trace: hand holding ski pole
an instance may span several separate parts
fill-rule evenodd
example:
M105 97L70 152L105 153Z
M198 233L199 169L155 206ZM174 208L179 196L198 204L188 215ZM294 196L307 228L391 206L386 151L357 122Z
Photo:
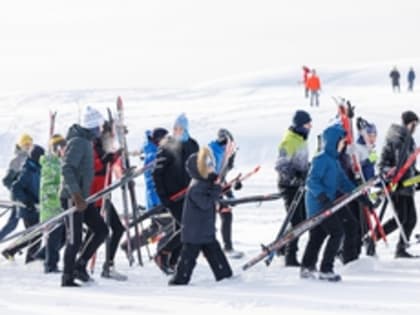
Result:
M82 196L80 192L77 192L72 194L72 199L74 203L77 210L78 211L84 211L87 207L88 206L85 200Z

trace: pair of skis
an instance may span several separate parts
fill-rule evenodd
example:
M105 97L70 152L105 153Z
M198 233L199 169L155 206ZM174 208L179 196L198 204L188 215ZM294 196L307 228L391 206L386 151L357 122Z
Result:
M0 243L4 243L14 239L16 240L6 248L6 250L17 247L25 243L31 243L44 232L48 234L60 226L63 222L65 218L77 211L75 206L73 206L54 217L42 223L37 224L29 228L9 236L1 240ZM146 170L153 169L158 161L153 162L148 164L141 168L131 168L118 180L114 182L102 190L92 195L86 199L86 203L92 203L112 193L112 191L126 184L135 178L143 174Z
M129 220L130 216L129 214L128 197L131 205L133 220L137 222L137 211L138 205L136 197L135 186L134 181L128 181L123 185L121 186L122 190L122 197L124 212L124 219L126 230L126 235L128 242L127 255L131 266L134 261L133 252L135 250L137 254L137 258L139 265L143 266L142 256L140 247L135 248L131 248L130 224ZM130 164L129 155L126 137L127 132L127 128L125 124L124 113L124 108L122 98L118 96L117 101L117 120L115 125L119 144L122 150L121 159L123 169L123 173L130 169ZM140 237L139 225L133 225L136 239ZM146 247L149 257L151 259L150 247ZM140 221L140 229L143 230L142 224Z
M352 170L356 180L365 184L366 180L363 173L354 138L353 125L352 120L354 116L354 108L349 101L342 98L333 98L338 107L338 116L343 127L346 132L347 148L347 152L350 156L351 160ZM361 206L362 216L360 217L365 219L361 221L362 226L361 229L364 236L366 227L367 226L371 239L376 242L377 239L376 234L376 229L386 244L388 242L380 220L375 210L376 209L370 209L365 206ZM368 144L366 130L366 121L360 118L357 125L358 130L364 139L367 146ZM373 219L374 225L372 222Z
M366 194L370 188L374 187L378 184L381 184L384 191L389 193L392 186L398 183L415 161L420 152L420 148L417 148L407 159L404 164L400 167L392 178L388 185L385 183L385 179L381 176L376 176L356 188L350 193L342 196L335 201L332 206L315 216L309 218L305 220L268 245L262 245L262 252L250 260L243 266L243 270L247 270L256 264L264 260L271 255L272 255L305 232L311 230L323 221L337 212L345 206L358 198L362 195Z

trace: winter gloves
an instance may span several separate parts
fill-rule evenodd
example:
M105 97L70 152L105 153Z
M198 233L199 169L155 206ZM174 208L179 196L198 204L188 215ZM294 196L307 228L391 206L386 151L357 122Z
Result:
M83 211L87 208L87 204L85 200L82 196L80 192L76 192L71 195L71 196L77 210L79 211Z
M322 192L322 193L318 195L317 199L320 204L321 204L323 208L328 208L328 207L331 203L331 201L325 192Z

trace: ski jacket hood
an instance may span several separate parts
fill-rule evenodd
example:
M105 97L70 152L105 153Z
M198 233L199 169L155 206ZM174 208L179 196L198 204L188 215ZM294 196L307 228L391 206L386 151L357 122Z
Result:
M69 141L72 139L77 137L84 138L90 141L94 140L95 137L94 136L90 130L84 128L77 124L75 124L70 127L66 137L67 141Z
M339 141L345 136L345 132L343 128L340 124L335 124L325 129L323 133L324 149L325 152L332 157L336 158L339 154L337 151L337 146Z

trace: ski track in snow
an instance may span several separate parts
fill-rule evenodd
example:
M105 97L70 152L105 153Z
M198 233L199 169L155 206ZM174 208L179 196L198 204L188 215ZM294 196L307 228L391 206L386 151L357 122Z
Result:
M236 248L246 252L245 259L231 261L235 274L233 279L215 283L205 260L201 258L194 272L190 287L167 287L168 278L161 273L152 262L146 261L144 267L128 267L124 255L119 252L117 258L118 269L129 276L128 282L123 283L101 279L99 275L104 256L103 249L99 251L94 284L80 289L64 289L59 287L60 275L43 275L41 262L23 265L23 256L18 256L15 262L0 260L0 314L141 314L217 313L224 314L335 314L393 314L397 313L416 314L420 311L420 262L416 260L394 260L393 253L398 235L390 235L388 248L382 244L378 245L379 259L365 257L345 267L336 261L336 268L343 276L343 283L329 283L299 280L297 268L284 268L282 259L275 259L269 269L262 262L245 273L241 271L241 265L260 251L259 244L270 242L276 234L284 216L284 203L280 200L265 203L241 205L234 209L234 237ZM106 116L106 107L115 108L116 96L121 95L125 103L126 119L129 131L128 142L131 150L138 149L143 140L145 129L159 126L170 128L178 113L186 112L190 120L191 134L203 145L214 138L217 128L224 127L231 129L240 148L235 169L231 174L244 173L261 163L261 171L248 180L241 191L236 192L236 196L276 192L276 175L273 169L278 143L289 124L294 111L301 108L309 110L313 118L313 129L309 143L311 152L315 152L315 138L335 115L336 107L330 96L348 96L356 107L356 113L376 123L379 131L378 142L380 148L387 129L392 122L398 123L402 110L412 109L418 112L420 96L418 92L393 94L387 81L380 85L372 85L373 80L390 69L377 67L371 68L361 67L342 71L326 73L326 83L321 98L321 108L309 108L301 87L294 83L289 85L284 82L296 82L296 73L279 74L279 78L269 75L237 81L221 81L187 90L138 90L124 89L44 92L30 95L8 95L0 97L0 141L3 151L0 161L0 169L5 170L12 153L12 148L19 134L26 131L33 135L37 144L46 144L48 135L48 110L58 110L56 131L64 134L71 123L77 122L80 108L85 103L99 108ZM137 190L141 204L144 199L143 179L137 179ZM300 256L303 251L307 237L305 234L300 242ZM116 204L120 205L120 191L112 194ZM8 192L1 186L1 198L8 199ZM420 254L420 246L413 246L412 251ZM420 145L420 131L414 136ZM366 87L361 86L360 78L365 79ZM0 225L6 221L5 216L0 219Z

